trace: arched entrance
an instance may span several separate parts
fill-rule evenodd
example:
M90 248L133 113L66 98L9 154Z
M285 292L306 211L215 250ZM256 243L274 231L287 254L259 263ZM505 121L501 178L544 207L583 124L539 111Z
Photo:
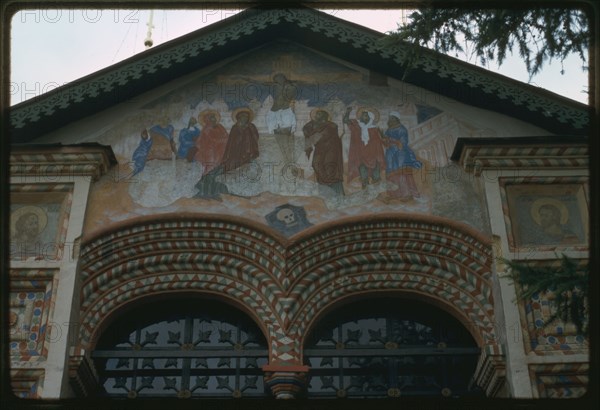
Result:
M264 386L262 367L268 360L267 341L257 325L242 312L224 303L196 296L192 298L180 297L146 301L121 315L103 331L91 355L99 377L99 394L103 396L135 398L152 397L177 397L182 398L205 397L263 397L269 395Z
M454 397L483 396L482 390L471 384L480 351L475 341L466 328L453 316L434 306L414 299L394 297L381 297L365 299L338 307L319 321L305 342L304 355L305 364L310 367L309 373L308 398L336 397L341 398L360 398L426 396Z

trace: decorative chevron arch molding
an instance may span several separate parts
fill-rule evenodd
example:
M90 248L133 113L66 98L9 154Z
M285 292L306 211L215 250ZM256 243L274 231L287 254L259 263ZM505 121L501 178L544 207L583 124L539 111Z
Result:
M367 273L347 275L346 278L332 281L313 293L294 321L289 327L288 334L307 333L321 313L328 310L331 306L351 296L371 296L376 292L396 292L400 295L411 295L416 296L423 300L444 306L447 311L451 312L470 330L480 346L498 343L495 334L492 308L481 304L469 293L444 281L439 281L425 273ZM381 272L387 269L394 269L392 265L382 267Z
M193 221L189 219L146 222L142 220L89 241L82 247L81 266L81 313L80 344L83 349L90 349L103 321L120 308L145 296L179 292L198 291L234 300L258 322L271 341L283 339L277 308L277 301L282 297L285 248L273 237L247 225L206 218Z
M493 297L491 287L491 273L492 251L490 242L479 233L453 222L440 218L425 218L385 216L373 220L332 227L296 243L289 251L288 274L292 281L288 308L284 317L284 325L290 334L305 334L322 311L347 297L365 295L381 291L395 291L417 295L447 307L469 328L480 345L492 345L497 343L494 326Z
M262 226L241 219L209 217L190 214L150 219L140 219L86 241L81 252L80 346L85 351L91 348L106 320L125 306L147 296L179 292L199 292L233 300L256 320L264 330L270 343L270 363L280 365L301 365L303 338L320 313L346 298L381 292L397 292L422 298L446 307L467 325L480 345L493 350L496 343L491 285L492 244L483 235L463 225L441 218L394 214L362 219L352 218L311 228L290 241Z

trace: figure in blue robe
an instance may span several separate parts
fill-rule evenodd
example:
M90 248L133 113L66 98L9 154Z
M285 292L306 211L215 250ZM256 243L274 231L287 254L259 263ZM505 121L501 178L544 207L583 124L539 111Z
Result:
M141 138L140 142L138 146L133 153L132 160L134 164L134 169L131 176L136 175L144 169L146 162L148 156L152 147L153 142L149 135L148 130L144 129L141 134Z
M418 169L422 168L422 163L416 157L415 153L408 147L408 130L401 124L393 128L390 128L385 131L385 136L390 139L390 144L385 148L386 172L389 173L407 167Z
M384 133L385 139L386 180L398 186L393 190L388 190L388 199L396 199L407 200L413 198L418 198L420 195L413 176L413 170L422 168L422 162L418 160L415 154L408 144L408 131L400 121L400 114L393 112L389 115L388 128Z
M195 150L195 142L196 138L200 135L201 129L196 125L197 121L195 117L190 117L188 124L188 127L181 130L179 136L179 146L177 156L179 158L187 158L189 162L193 161L193 158ZM190 152L191 149L194 152Z
M168 126L163 127L160 125L155 125L151 127L149 131L155 133L157 133L165 137L169 141L173 139L174 127L170 124L166 125Z

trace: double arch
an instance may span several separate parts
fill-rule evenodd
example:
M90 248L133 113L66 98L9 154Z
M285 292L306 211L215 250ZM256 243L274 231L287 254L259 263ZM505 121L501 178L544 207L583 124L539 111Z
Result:
M388 214L365 218L351 218L313 227L289 239L264 226L239 218L187 214L137 219L103 232L85 241L82 247L80 262L81 279L79 348L76 354L80 357L89 354L103 329L120 310L145 297L183 292L216 297L236 306L253 318L265 334L269 347L269 365L274 366L301 366L304 337L323 314L347 300L383 293L418 298L448 311L466 326L483 352L479 367L483 377L489 378L489 359L493 356L496 369L503 366L497 362L503 351L496 335L491 279L493 255L490 241L480 233L464 225L440 217Z

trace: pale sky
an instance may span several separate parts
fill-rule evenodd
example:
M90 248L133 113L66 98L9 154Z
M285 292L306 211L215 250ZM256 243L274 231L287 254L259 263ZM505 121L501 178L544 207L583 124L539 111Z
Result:
M13 17L11 29L11 68L10 87L11 106L130 57L145 50L144 41L147 31L147 22L150 14L149 10L58 10L47 9L21 11ZM153 28L152 38L155 46L231 16L237 12L232 10L155 10L153 18ZM560 75L561 67L559 61L546 66L544 71L533 78L530 83L561 95L588 104L588 95L582 91L588 90L588 72L581 69L582 61L574 55L564 63L565 75ZM409 12L400 10L327 10L330 14L368 27L384 33L394 30ZM524 64L517 56L506 60L499 69L494 61L485 68L526 83L529 79Z

